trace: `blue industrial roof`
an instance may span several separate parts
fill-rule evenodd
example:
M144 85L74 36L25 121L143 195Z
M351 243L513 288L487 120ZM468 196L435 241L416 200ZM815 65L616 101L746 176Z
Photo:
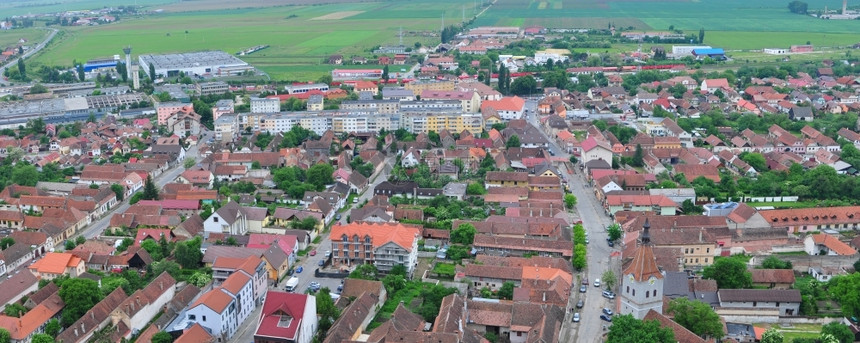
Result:
M725 54L724 49L720 48L714 48L710 49L694 49L693 52L694 55L723 55Z

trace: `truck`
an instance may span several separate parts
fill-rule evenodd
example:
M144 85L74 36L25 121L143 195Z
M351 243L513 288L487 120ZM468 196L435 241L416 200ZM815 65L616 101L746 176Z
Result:
M299 281L298 277L292 277L287 281L285 289L288 292L292 292L297 288Z

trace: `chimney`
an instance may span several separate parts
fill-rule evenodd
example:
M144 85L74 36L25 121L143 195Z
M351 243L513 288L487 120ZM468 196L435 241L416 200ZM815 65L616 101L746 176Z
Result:
M700 229L699 234L699 242L702 242L702 229Z

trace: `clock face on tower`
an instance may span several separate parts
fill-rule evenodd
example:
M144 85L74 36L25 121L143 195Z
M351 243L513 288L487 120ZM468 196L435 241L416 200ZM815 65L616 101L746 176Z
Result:
M631 275L629 278L629 279L632 283L634 280L634 276Z
M652 285L655 283L655 279L653 278L652 277L649 281L649 284Z

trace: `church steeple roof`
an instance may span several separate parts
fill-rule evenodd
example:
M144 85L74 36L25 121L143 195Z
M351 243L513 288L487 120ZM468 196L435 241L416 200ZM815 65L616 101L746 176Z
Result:
M658 279L664 278L657 266L656 259L653 253L652 247L650 245L650 232L649 234L650 225L647 220L643 226L642 240L641 244L634 253L633 260L623 272L624 275L633 275L635 280L641 282L650 279L652 276Z

